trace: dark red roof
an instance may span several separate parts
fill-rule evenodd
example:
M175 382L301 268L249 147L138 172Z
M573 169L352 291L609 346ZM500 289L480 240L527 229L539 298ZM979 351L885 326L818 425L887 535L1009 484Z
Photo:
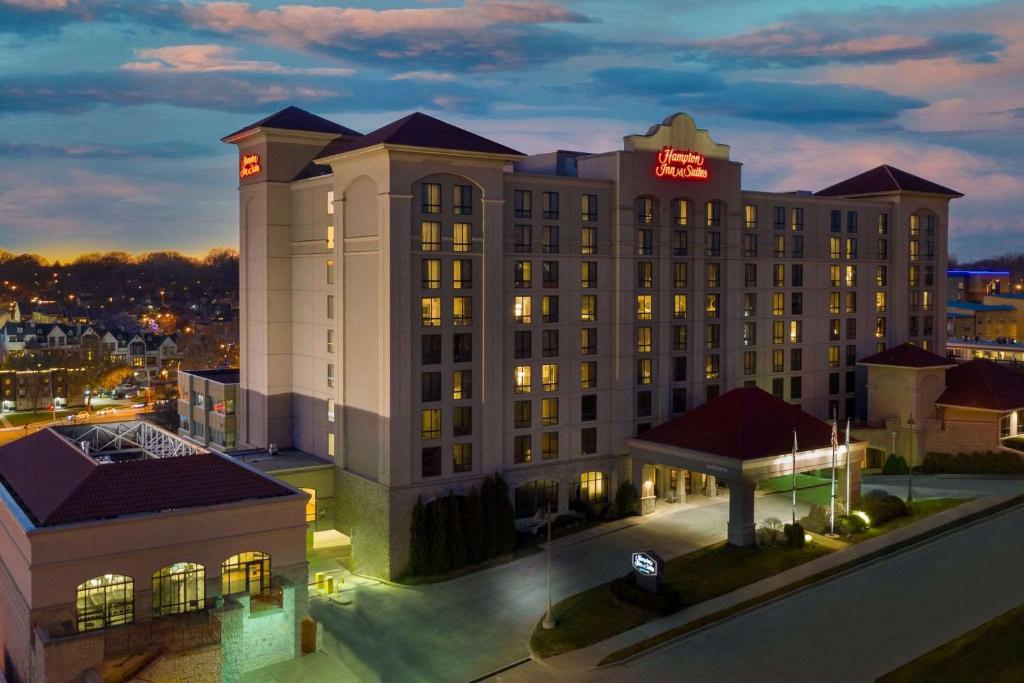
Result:
M790 452L793 445L793 429L797 431L798 449L803 452L831 446L831 425L804 412L800 409L758 388L736 388L686 413L641 434L635 439L743 460L774 456Z
M506 155L524 156L522 153L476 134L420 112L416 112L363 136L345 140L336 140L330 143L317 155L317 159L380 144L388 144Z
M216 505L255 499L291 495L290 489L223 456L211 453L100 464L53 431L44 430L0 447L0 479L38 526L48 526L175 509Z
M1011 367L984 359L975 359L949 369L946 373L946 389L936 402L943 405L1005 411L1024 408L1024 373Z
M877 353L860 360L858 364L895 366L915 368L942 367L950 366L956 364L948 359L909 343L904 343Z
M242 133L258 127L325 133L329 133L337 135L360 136L358 132L302 109L294 106L289 106L254 123L248 125L224 137L221 141L226 141Z
M882 165L842 181L819 191L815 194L821 196L846 196L869 195L902 191L944 195L955 197L963 197L962 193L912 174L889 165Z

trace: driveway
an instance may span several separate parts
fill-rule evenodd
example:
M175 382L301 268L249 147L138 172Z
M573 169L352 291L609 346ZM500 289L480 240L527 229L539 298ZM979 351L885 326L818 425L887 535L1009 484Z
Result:
M362 681L468 681L528 656L526 642L546 607L546 554L540 552L499 566L442 583L410 587L371 583L354 586L344 594L345 606L319 598L310 601L310 614L324 625L324 649L339 660ZM557 540L552 545L552 594L555 601L628 572L630 554L637 549L653 549L668 560L726 538L727 496L692 503L664 506L664 510L646 518L629 518ZM759 521L771 515L787 521L790 516L789 496L775 495L756 498L755 517ZM806 505L800 504L798 514L806 514Z
M671 680L704 681L870 681L1024 602L1024 507L1018 507L953 531L697 631L622 666L582 673L559 672L534 662L497 677L497 681L634 681Z

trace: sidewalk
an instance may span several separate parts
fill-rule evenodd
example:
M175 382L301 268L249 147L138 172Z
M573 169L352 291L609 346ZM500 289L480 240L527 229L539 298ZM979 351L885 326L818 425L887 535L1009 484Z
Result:
M881 550L895 546L961 519L1012 500L1016 496L998 496L973 500L915 523L804 564L714 599L703 602L664 618L653 620L623 633L585 648L542 660L535 659L533 664L569 672L579 672L597 668L600 662L609 655L667 631L710 616L727 609L735 608L752 599L767 595L782 588L867 557Z

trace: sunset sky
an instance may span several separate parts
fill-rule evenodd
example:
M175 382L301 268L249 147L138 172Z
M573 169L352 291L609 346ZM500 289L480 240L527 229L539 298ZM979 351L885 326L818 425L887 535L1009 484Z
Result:
M677 0L316 2L225 2L118 0L0 0L0 248L62 258L85 251L174 249L194 253L237 244L236 155L219 137L292 103L364 133L417 109L530 153L560 148L603 152L676 111L686 111L743 163L743 188L769 190L816 189L885 162L966 193L951 206L951 249L962 261L1024 248L1024 11L1021 2L893 0L886 9L873 2L813 0Z

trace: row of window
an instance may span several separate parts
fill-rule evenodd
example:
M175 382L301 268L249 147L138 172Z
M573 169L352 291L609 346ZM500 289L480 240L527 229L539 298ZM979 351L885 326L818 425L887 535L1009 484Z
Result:
M540 217L546 220L560 220L560 193L553 191L541 191L541 208ZM529 190L514 190L513 199L514 217L519 218L533 218L533 192ZM596 194L582 194L580 198L579 219L586 222L593 222L598 220L598 198Z

